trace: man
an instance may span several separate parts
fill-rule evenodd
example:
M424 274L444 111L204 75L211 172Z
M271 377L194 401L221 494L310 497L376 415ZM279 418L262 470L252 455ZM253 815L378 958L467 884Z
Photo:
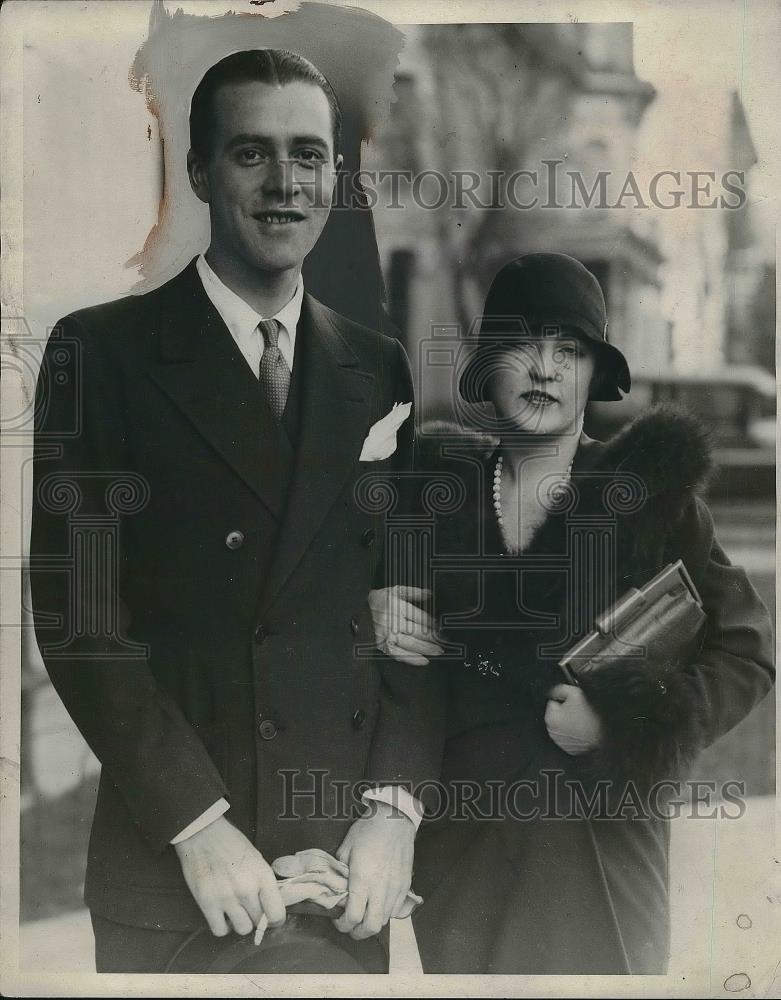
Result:
M368 430L413 393L408 364L400 343L352 324L305 293L300 270L327 219L339 165L340 112L330 85L314 66L293 53L267 50L235 53L208 70L192 98L188 170L194 194L210 207L210 248L174 279L151 293L82 310L64 319L50 340L39 381L31 568L37 639L53 683L103 767L84 887L95 930L97 971L159 971L190 932L206 921L213 934L249 934L264 918L274 927L286 913L269 861L313 846L334 852L349 865L349 898L337 928L359 939L378 933L407 896L419 804L392 785L437 776L441 707L421 669L393 664L387 672L354 651L374 638L366 599L382 561L382 533L356 498L359 478L369 470L396 477L411 465L412 417L373 455ZM363 778L373 788L365 794L366 814L350 825L350 789Z

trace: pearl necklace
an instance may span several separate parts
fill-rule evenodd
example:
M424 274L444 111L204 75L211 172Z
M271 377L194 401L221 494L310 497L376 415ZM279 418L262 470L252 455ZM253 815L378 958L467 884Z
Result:
M505 530L501 496L503 468L503 457L501 453L497 458L493 480L493 504L496 518L505 551L508 555L516 550L509 542ZM564 487L570 480L574 459L570 463L562 480L560 488Z

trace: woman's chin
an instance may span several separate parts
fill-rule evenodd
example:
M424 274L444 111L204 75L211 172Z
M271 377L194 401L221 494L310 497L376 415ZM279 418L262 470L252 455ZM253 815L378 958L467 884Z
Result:
M570 415L564 412L560 404L553 404L509 416L500 419L500 432L510 434L515 433L522 434L545 435L564 433L573 423Z

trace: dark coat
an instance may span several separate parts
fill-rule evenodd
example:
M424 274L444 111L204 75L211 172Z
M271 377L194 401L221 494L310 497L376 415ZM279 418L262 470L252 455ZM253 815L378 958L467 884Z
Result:
M680 781L697 752L738 723L769 690L773 676L770 618L742 569L732 566L714 536L712 518L698 494L710 469L707 440L699 424L684 414L659 408L644 415L607 443L588 441L577 450L569 492L534 535L522 556L503 556L491 499L495 447L482 439L445 438L442 426L421 437L423 464L432 476L459 477L464 493L437 522L434 587L437 614L451 615L443 636L466 653L441 661L450 687L444 777L449 784L448 810L418 835L415 885L426 901L414 918L424 969L433 973L661 973L667 968L669 923L667 873L669 828L660 781ZM548 690L563 679L556 664L563 653L591 627L595 616L631 586L640 586L669 562L681 557L703 599L708 628L695 661L670 674L667 664L628 659L582 685L601 718L606 740L599 751L578 758L565 754L548 737L543 720ZM453 614L472 616L468 623L453 621Z
M172 929L195 929L203 920L184 882L171 839L222 795L230 801L229 817L269 859L313 846L335 851L355 814L354 783L417 782L437 775L441 750L440 703L427 701L425 675L357 654L374 636L366 597L382 560L382 532L376 516L356 501L356 483L369 469L397 476L412 462L412 420L400 432L395 456L370 465L358 461L367 430L397 402L413 399L408 362L398 342L351 323L306 294L296 341L296 362L282 430L261 400L258 383L203 289L193 263L180 275L151 293L79 311L62 321L48 343L38 387L31 573L37 639L54 685L103 768L89 851L85 899L94 912L121 922Z

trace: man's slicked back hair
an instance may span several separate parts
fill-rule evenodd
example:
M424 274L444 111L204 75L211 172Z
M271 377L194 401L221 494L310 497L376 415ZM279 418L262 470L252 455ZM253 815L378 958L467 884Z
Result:
M212 116L215 92L222 86L250 82L256 82L277 86L298 82L310 83L321 89L327 98L331 113L334 151L334 158L340 153L342 118L338 101L332 87L324 75L310 62L299 54L284 49L254 49L237 52L227 56L210 68L202 78L192 97L189 122L191 150L206 160L211 152L214 128Z

